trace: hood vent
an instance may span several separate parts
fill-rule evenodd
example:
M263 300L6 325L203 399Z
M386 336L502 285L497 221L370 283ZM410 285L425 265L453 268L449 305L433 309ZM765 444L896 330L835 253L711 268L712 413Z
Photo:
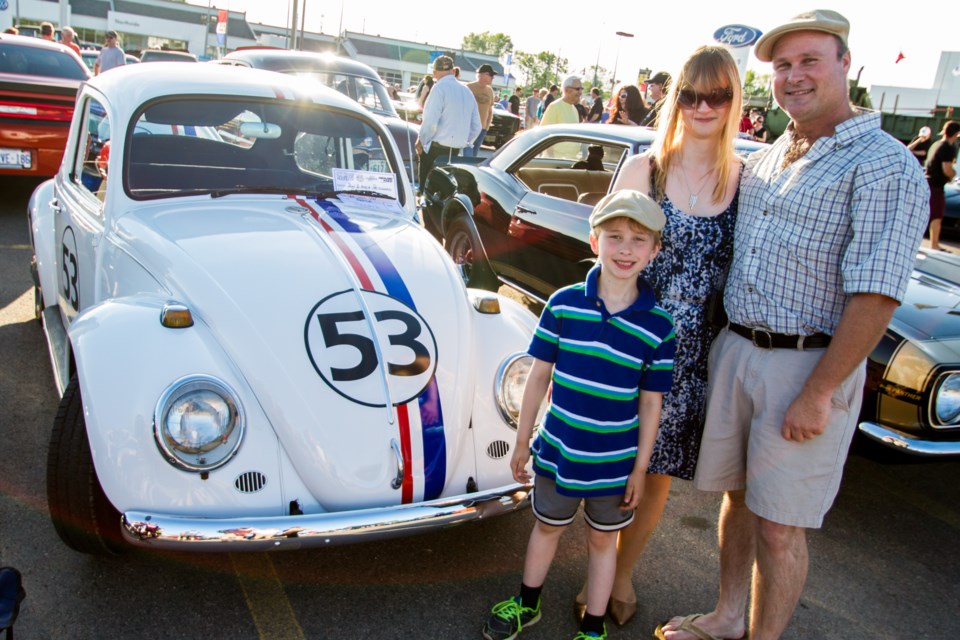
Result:
M487 455L491 458L497 460L504 458L509 452L510 446L505 440L497 440L490 443L487 448Z
M256 493L263 489L267 481L265 475L259 472L251 471L239 475L234 482L236 489L242 493Z

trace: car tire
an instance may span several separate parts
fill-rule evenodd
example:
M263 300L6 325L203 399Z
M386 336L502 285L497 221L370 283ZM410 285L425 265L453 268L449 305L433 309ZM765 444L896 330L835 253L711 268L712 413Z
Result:
M500 285L488 264L475 230L461 217L452 221L445 233L444 246L453 260L460 275L467 287L496 291Z
M75 375L66 388L53 424L47 463L47 494L49 511L57 534L65 544L75 551L95 555L110 555L122 552L126 547L121 537L121 515L108 500L99 482L94 467L86 430L81 392Z

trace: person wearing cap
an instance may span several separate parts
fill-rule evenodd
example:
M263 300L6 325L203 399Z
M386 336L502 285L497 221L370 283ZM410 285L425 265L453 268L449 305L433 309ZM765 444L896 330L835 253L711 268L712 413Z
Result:
M906 290L926 221L928 191L916 161L904 145L881 130L880 113L856 111L850 104L847 78L851 63L848 20L834 11L814 9L766 32L755 45L757 59L773 63L773 97L792 119L782 137L748 157L741 180L733 257L723 300L730 321L712 345L709 360L706 418L694 483L699 490L724 492L719 521L720 559L720 597L713 612L675 618L656 629L656 638L671 640L748 637L752 640L772 640L782 636L798 604L808 570L807 528L819 528L838 491L846 455L857 424L865 375L865 360L884 334L894 311ZM753 581L749 625L744 619Z
M418 193L422 193L427 176L438 161L448 162L476 139L481 129L477 106L473 93L454 76L454 63L451 57L442 55L435 60L433 66L434 85L424 105L420 130L415 149L419 157Z
M658 122L657 118L661 108L663 100L669 88L671 77L667 72L662 71L655 74L647 83L647 90L649 97L649 101L652 106L640 122L640 126L656 128Z
M526 484L532 479L526 468L532 454L535 475L532 508L536 520L528 543L519 595L496 604L482 633L487 640L506 640L540 620L540 594L562 533L574 520L583 501L589 552L588 577L591 596L576 639L606 638L604 617L612 584L618 531L630 523L643 491L647 465L659 425L662 395L671 388L675 338L672 317L657 304L653 289L641 273L658 254L665 217L659 205L640 191L620 190L601 198L589 216L590 245L598 260L584 282L557 290L547 302L527 351L534 359L523 394L515 444L510 464L515 480ZM541 405L552 385L549 404L532 448L530 442Z
M917 159L919 163L923 166L925 162L929 148L933 144L932 135L932 129L928 126L922 126L919 131L917 136L906 146L910 150Z
M94 66L94 73L95 75L125 64L126 60L124 50L119 46L117 32L113 30L108 30L105 35L105 43L97 57Z
M466 85L475 98L478 115L482 128L474 141L464 149L464 157L474 157L478 155L483 141L492 123L493 117L493 104L496 97L491 85L497 73L490 64L482 64L477 70L477 80Z
M580 77L572 75L565 78L562 83L562 96L560 100L553 100L545 109L540 124L544 125L564 123L580 123L580 116L576 106L579 102L583 87Z
M956 176L957 141L960 136L960 123L953 121L946 121L940 134L941 138L930 147L928 156L925 163L925 174L930 191L929 226L930 245L932 249L943 250L939 243L940 232L946 206L944 186Z

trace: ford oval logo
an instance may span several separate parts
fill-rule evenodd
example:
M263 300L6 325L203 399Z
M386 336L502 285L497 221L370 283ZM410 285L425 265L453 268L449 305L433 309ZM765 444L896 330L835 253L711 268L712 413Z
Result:
M728 25L720 28L714 33L714 39L720 43L732 47L745 47L753 45L759 38L763 34L759 30L745 25Z

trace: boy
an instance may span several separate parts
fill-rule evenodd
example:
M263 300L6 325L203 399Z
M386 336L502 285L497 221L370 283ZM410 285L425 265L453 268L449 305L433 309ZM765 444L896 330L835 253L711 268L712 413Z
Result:
M581 500L585 501L589 551L587 611L575 640L606 637L604 618L615 572L617 532L631 522L639 500L660 418L662 395L671 387L675 337L672 317L658 306L651 286L639 274L658 253L665 218L658 204L639 191L623 190L605 196L590 215L590 246L599 259L583 283L558 290L547 303L528 351L535 359L525 387L511 467L517 482L530 482L525 466L531 456L530 442L537 413L552 381L551 403L533 447L536 480L532 503L536 522L528 544L520 595L495 605L482 633L487 640L508 640L540 620L540 592L563 530L573 521Z

